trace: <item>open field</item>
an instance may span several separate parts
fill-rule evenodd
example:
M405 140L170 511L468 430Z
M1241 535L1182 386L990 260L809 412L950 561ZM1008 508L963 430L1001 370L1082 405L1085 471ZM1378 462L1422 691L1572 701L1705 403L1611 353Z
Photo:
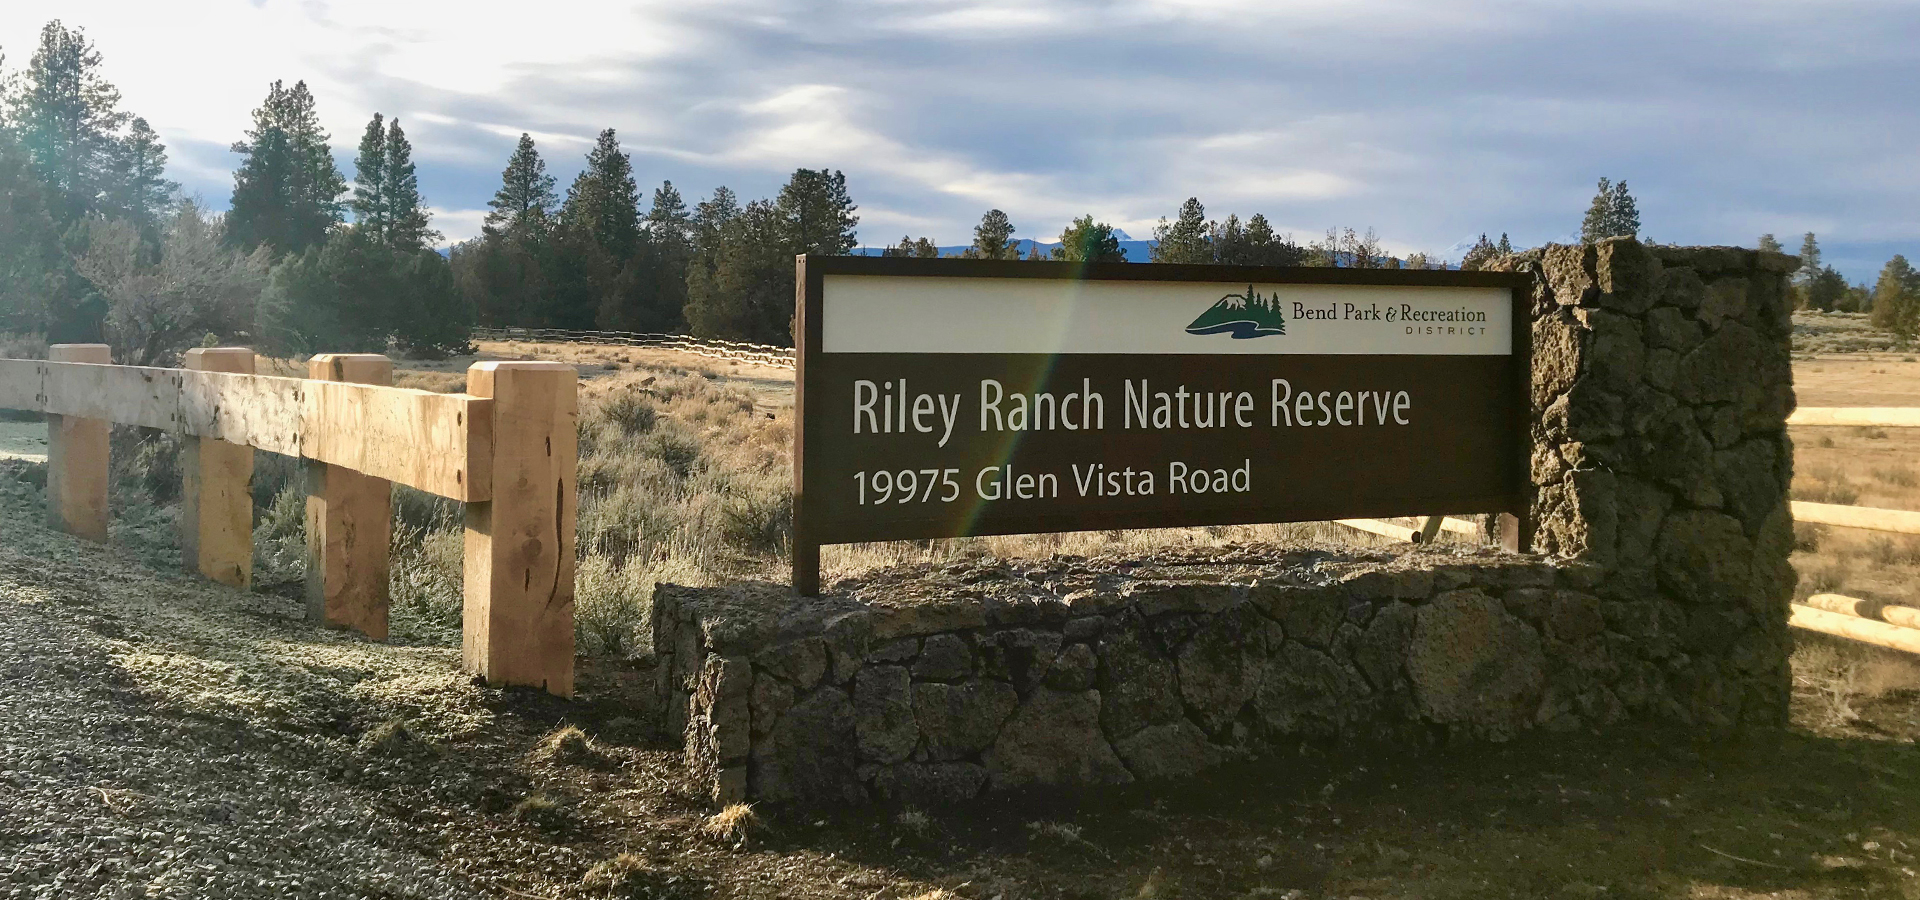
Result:
M533 692L480 688L461 674L458 645L459 530L450 505L404 491L397 497L393 643L380 645L305 623L298 595L301 550L298 467L263 453L256 481L258 590L244 594L176 573L167 442L116 435L113 547L80 543L42 527L43 465L0 460L0 896L714 898L921 900L1048 898L1731 898L1920 897L1920 660L1800 634L1791 729L1712 744L1668 734L1534 736L1505 745L1334 747L1311 744L1175 786L1059 796L1002 797L952 809L718 811L683 780L676 736L660 732L642 623L653 583L780 574L791 433L791 373L631 348L489 343L483 357L564 359L583 366L579 699L568 704ZM826 559L830 579L900 561L1051 553L1137 555L1170 545L1247 541L1389 543L1336 526L1304 525L996 538L834 548ZM1796 497L1920 510L1920 448L1897 430L1797 429ZM1920 571L1920 555L1876 535L1802 525L1796 565L1824 590L1902 598ZM1920 405L1920 365L1878 353L1812 354L1796 363L1804 405ZM468 359L401 366L400 384L459 391ZM37 423L6 423L31 442Z

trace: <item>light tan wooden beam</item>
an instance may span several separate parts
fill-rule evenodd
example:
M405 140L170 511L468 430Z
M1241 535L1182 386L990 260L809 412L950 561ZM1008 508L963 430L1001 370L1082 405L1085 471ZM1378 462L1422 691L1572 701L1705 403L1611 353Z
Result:
M186 437L182 443L183 495L180 516L183 560L189 569L215 581L245 590L250 586L253 549L251 538L254 448L213 437ZM198 348L187 352L184 365L191 370L252 373L255 363L253 351L242 348ZM221 412L217 407L206 411L217 419ZM110 371L113 367L95 367L101 371Z
M1343 519L1334 521L1339 525L1405 542L1415 542L1419 534L1417 529L1372 519Z
M1913 653L1920 653L1920 629L1907 628L1799 604L1792 604L1790 620L1792 626Z
M1875 619L1902 627L1920 629L1920 609L1901 605L1846 596L1837 594L1824 593L1813 595L1803 602L1807 605L1827 611L1869 619Z
M488 500L492 489L493 400L474 396L336 382L303 382L307 387L304 442L301 455L463 502Z
M1834 408L1801 407L1788 417L1787 424L1791 426L1843 426L1920 427L1920 408L1904 407L1870 407Z
M1791 501L1791 510L1795 520L1801 522L1909 534L1920 534L1920 512L1797 501Z
M357 630L376 640L385 640L389 629L389 547L391 532L391 482L331 463L309 459L306 466L307 505L306 512L307 569L305 587L309 619L330 626ZM322 354L308 361L308 377L317 381L390 385L392 377L392 361L379 354Z
M493 399L492 500L467 504L464 567L463 656L466 668L494 684L535 686L562 697L572 697L574 674L574 568L575 562L577 373L573 367L553 362L484 362L469 368L468 393Z
M110 421L49 413L47 417L48 443L48 471L45 499L49 527L90 540L105 542L108 538L108 502ZM110 348L104 344L56 344L49 347L48 356L52 361L110 364Z
M291 456L320 460L464 502L486 499L490 488L490 400L391 387L207 371L0 359L0 406L142 426L195 437L208 437Z

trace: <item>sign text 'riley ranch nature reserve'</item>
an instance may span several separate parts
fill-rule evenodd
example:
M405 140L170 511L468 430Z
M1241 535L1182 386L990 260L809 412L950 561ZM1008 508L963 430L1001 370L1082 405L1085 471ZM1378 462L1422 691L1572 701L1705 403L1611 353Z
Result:
M988 534L1322 520L1345 517L1513 512L1524 509L1528 358L1521 281L1507 273L806 257L800 259L798 440L796 445L795 588L815 594L821 544Z

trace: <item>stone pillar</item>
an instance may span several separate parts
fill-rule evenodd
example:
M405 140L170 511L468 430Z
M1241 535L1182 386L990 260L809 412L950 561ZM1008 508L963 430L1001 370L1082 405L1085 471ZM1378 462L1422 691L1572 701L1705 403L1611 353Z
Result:
M1798 261L1782 254L1733 248L1645 246L1628 237L1586 246L1550 246L1506 259L1499 266L1537 274L1533 313L1535 550L1600 564L1610 571L1603 587L1610 628L1638 642L1651 670L1638 675L1666 681L1665 695L1684 708L1641 711L1710 727L1785 724L1789 691L1787 618L1795 576L1787 560L1793 541L1787 491L1793 463L1784 421L1794 408L1790 356L1790 309L1784 281Z

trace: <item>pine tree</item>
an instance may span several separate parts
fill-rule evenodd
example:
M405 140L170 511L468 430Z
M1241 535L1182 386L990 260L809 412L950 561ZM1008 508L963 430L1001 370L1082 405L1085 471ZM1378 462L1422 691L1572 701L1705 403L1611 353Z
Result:
M781 221L782 245L790 254L847 255L857 246L857 207L850 198L844 174L840 171L812 170L802 168L795 171L776 199L775 208Z
M180 185L165 178L166 148L144 118L134 117L118 148L118 177L105 205L112 215L126 218L136 224L152 239L156 239L160 222L173 208Z
M923 237L916 239L904 234L898 245L883 248L882 257L927 259L940 258L939 249L930 239Z
M0 332L46 333L59 308L74 300L68 288L79 279L69 279L69 256L61 247L60 230L51 209L58 199L38 177L29 156L4 129L0 129Z
M1306 252L1291 240L1290 235L1276 235L1264 214L1256 213L1247 222L1244 264L1271 266L1293 266L1302 264Z
M549 175L530 135L523 133L502 174L502 185L488 205L493 209L487 216L483 228L493 231L526 227L537 212L541 221L550 216L557 203L554 178Z
M1920 274L1903 255L1895 254L1882 269L1872 293L1871 308L1871 321L1877 327L1892 332L1904 340L1912 340L1920 330Z
M1612 225L1612 195L1610 179L1603 177L1598 180L1597 191L1583 220L1581 228L1581 239L1583 243L1594 243L1610 236L1609 231Z
M1016 230L1004 211L997 209L988 210L974 230L973 242L967 253L971 258L988 259L1019 259L1018 243L1011 239Z
M1489 240L1486 233L1482 233L1477 240L1462 258L1460 268L1464 271L1475 271L1482 268L1499 253L1498 247Z
M1163 217L1152 233L1157 244L1150 250L1150 261L1164 263L1207 264L1216 262L1211 239L1213 227L1206 219L1203 205L1195 198L1190 198L1183 203L1176 221L1170 223Z
M1629 192L1626 181L1622 180L1615 184L1610 196L1608 206L1609 236L1637 237L1641 224L1636 202Z
M633 254L640 237L637 185L632 174L631 159L621 150L614 128L602 131L587 158L587 165L571 186L560 213L561 224L586 236L611 259L621 263Z
M790 214L781 210L778 203L755 201L719 223L711 268L695 266L689 274L689 296L685 314L691 332L697 336L790 345L794 294L794 258L784 245L793 236Z
M1784 252L1782 246L1772 233L1767 233L1760 236L1756 249L1763 251L1779 253Z
M1514 251L1507 234L1503 232L1501 237L1496 247L1497 253L1502 256L1511 255Z
M67 30L58 19L44 25L37 50L30 60L18 92L11 102L10 118L21 147L32 162L40 180L52 191L50 211L61 226L98 211L118 182L121 147L117 133L131 117L118 109L121 94L100 73L102 57L80 29Z
M1795 276L1795 280L1804 286L1811 283L1818 275L1821 270L1821 253L1815 233L1808 231L1804 236L1799 255L1800 259L1800 267Z
M1089 214L1073 220L1060 236L1059 245L1052 250L1054 260L1076 262L1126 262L1126 250L1120 247L1111 225L1094 221Z
M350 206L356 227L362 229L379 241L386 242L392 226L389 216L387 192L387 162L386 131L383 114L376 112L364 130L354 162L355 171Z
M275 80L263 105L254 111L254 121L245 141L235 143L231 149L245 157L235 172L235 185L225 227L228 244L248 249L265 244L277 253L297 253L325 242L329 231L342 220L341 198L348 186L333 161L327 135L319 126L312 95L303 81L290 88Z
M385 242L397 251L411 254L427 248L429 244L440 239L442 235L430 228L430 214L420 193L414 164L411 159L412 147L396 117L389 124L385 142L386 157L384 167L384 216L386 227Z

